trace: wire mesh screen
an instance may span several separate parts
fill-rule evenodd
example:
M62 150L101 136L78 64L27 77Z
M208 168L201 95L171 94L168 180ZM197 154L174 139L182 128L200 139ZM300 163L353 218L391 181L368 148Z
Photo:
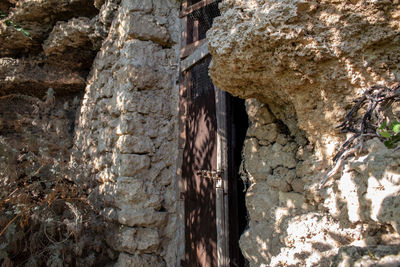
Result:
M200 61L190 69L190 96L192 100L193 100L201 96L208 96L214 93L214 86L210 77L208 73L208 68L211 61L211 57L209 56Z
M187 44L193 43L194 41L199 40L206 38L206 33L211 27L215 17L220 16L220 12L218 8L218 3L221 1L216 1L202 8L198 9L194 11L188 15L188 35Z

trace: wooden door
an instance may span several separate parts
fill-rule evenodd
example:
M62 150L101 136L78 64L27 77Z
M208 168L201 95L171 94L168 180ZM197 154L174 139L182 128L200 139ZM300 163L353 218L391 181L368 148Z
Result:
M211 27L213 19L219 15L218 1L212 0L183 0L181 14L183 25L181 57L181 105L185 111L183 118L185 142L183 151L182 176L184 187L182 195L184 199L185 245L185 255L181 265L193 267L214 267L229 266L223 262L227 257L227 244L225 227L224 192L222 169L221 146L221 139L218 133L221 124L217 118L220 113L221 100L217 103L219 92L214 86L207 70L212 59L207 50L206 33Z
M214 87L208 75L208 66L210 62L209 57L202 60L186 72L185 79L188 86L186 125L186 142L184 148L182 174L186 186L185 197L185 262L186 266L200 267L209 266L218 266L217 249L216 206L216 180L210 175L213 170L217 170L217 127L215 97Z

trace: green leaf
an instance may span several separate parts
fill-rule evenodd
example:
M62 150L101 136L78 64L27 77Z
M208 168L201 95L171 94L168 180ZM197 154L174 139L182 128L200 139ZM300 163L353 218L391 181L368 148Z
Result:
M393 122L387 127L391 130L393 130L393 128L397 125L399 125L399 122L395 121Z
M23 30L21 26L19 25L15 25L14 28L16 31L21 32Z
M385 141L384 143L386 147L390 149L393 148L394 148L394 146L391 141Z
M394 133L399 133L400 131L400 124L398 123L394 125L392 130L393 130Z
M378 130L382 130L386 128L387 124L385 121L384 121L378 129Z
M13 25L13 22L10 20L5 20L6 27L7 26L9 27Z
M22 33L29 38L32 39L30 32L26 29L24 28L22 28Z
M390 138L391 136L389 132L386 131L383 131L379 132L380 135L385 138Z

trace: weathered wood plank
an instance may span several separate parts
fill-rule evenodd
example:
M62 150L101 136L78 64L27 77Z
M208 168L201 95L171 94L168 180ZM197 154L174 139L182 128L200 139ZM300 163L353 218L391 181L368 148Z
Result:
M218 265L220 267L229 267L229 236L228 231L229 227L228 190L228 158L227 135L228 131L227 118L227 112L226 93L215 87L216 114L217 118L217 170L223 172L221 181L219 181L219 187L217 187L217 208L216 212L217 216L217 237Z
M180 54L180 58L183 59L190 55L191 54L197 49L203 45L203 44L208 41L206 39L202 39L202 40L197 41L191 44L182 47Z
M205 43L204 43L190 55L186 58L181 61L180 65L181 71L185 71L187 70L199 61L208 55L209 55L208 44L206 41Z

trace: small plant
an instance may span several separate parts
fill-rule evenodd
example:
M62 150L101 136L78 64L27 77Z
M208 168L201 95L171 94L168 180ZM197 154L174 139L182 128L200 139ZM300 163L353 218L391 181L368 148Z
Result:
M22 26L18 24L13 22L12 20L7 19L4 22L7 27L11 27L18 32L20 32L27 37L32 40L32 37L29 31L30 29L22 27ZM2 20L6 18L7 16L6 14L1 11L0 12L0 20Z
M378 129L377 128L377 133L382 137L385 139L384 143L387 148L396 148L397 144L400 140L400 122L396 120L396 121L391 122L389 125L385 122L384 121Z

